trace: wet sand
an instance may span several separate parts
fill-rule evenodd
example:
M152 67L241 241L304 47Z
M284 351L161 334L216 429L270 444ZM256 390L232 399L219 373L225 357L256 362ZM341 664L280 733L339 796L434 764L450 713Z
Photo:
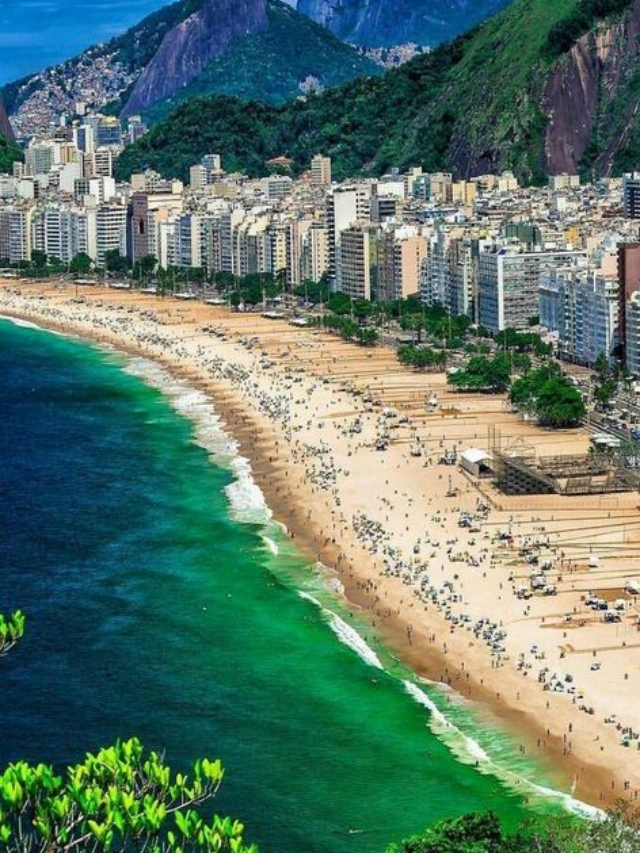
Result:
M559 787L596 806L608 805L624 796L635 799L640 788L639 741L632 735L629 747L621 746L621 727L640 732L638 605L623 591L625 579L639 576L640 514L635 492L608 496L508 498L454 466L439 463L444 452L526 442L544 456L587 452L589 438L581 429L550 433L520 419L502 398L450 392L442 375L416 374L399 366L393 352L381 347L368 352L323 333L210 306L130 292L84 287L77 301L73 290L46 283L0 282L0 312L98 340L153 359L207 391L251 466L273 513L312 560L320 560L345 588L345 596L371 624L371 634L383 640L419 675L447 684L502 721L526 753L536 755ZM531 570L525 549L552 564L548 574L559 594L521 599L514 593L527 584ZM625 600L621 623L605 624L583 601L591 590L611 601ZM458 526L462 512L472 518L472 529ZM390 441L385 452L375 448L382 434Z

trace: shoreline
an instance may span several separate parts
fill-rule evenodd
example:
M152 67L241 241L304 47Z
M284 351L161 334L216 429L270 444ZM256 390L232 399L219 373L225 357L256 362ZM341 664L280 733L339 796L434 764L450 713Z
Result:
M159 364L172 375L200 389L211 399L224 431L238 444L238 452L249 460L253 477L275 519L286 527L287 534L311 562L321 561L330 576L340 578L348 605L357 609L379 640L395 652L416 676L446 685L474 703L482 714L484 707L540 762L556 770L554 781L565 790L569 779L577 779L575 796L599 807L612 804L620 797L622 784L610 789L610 780L616 777L600 762L586 760L574 749L567 755L565 738L544 725L536 708L526 709L507 699L505 687L517 685L512 674L499 669L489 687L486 675L493 675L491 666L469 666L478 651L450 633L450 627L436 610L429 608L428 617L408 623L406 608L399 607L382 617L379 587L373 580L366 553L358 553L355 538L346 531L337 531L331 516L313 519L307 507L320 499L281 443L283 434L233 388L203 375L190 362L159 353L110 329L90 328L70 316L56 320L34 306L22 306L24 310L13 313L0 300L0 310L6 315L33 322L50 331L54 330L113 347L130 355L143 357ZM124 297L101 289L96 292L102 298L118 303ZM433 640L435 634L452 637L444 652ZM174 309L180 307L176 300L166 300L164 307ZM150 308L158 309L157 302L136 298ZM347 541L353 553L346 558ZM543 741L544 748L536 748Z

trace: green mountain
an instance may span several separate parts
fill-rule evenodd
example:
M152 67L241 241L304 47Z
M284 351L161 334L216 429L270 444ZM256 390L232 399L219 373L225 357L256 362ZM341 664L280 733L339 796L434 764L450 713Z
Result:
M88 103L89 107L127 116L138 112L155 118L166 115L165 101L173 107L189 95L219 93L279 102L359 76L381 74L381 69L363 54L279 0L180 0L149 16L127 32L104 44L92 47L74 59L4 87L3 97L19 134L25 135L49 124L60 112L73 112L77 101Z
M122 155L117 167L121 177L149 165L168 175L186 176L186 167L211 149L222 154L229 168L239 168L256 175L264 172L266 159L283 153L293 158L295 169L305 168L314 152L332 155L336 177L380 173L392 166L422 165L429 170L452 169L459 177L511 168L526 180L542 180L545 174L579 170L589 173L606 174L636 165L640 152L640 72L639 64L640 0L516 0L497 15L464 36L377 79L359 79L317 95L276 107L224 99L199 99L187 102Z
M360 76L378 76L382 70L371 61L324 29L277 0L270 0L267 8L268 26L264 31L237 39L224 54L210 61L198 77L174 95L147 111L147 118L153 122L163 119L179 104L191 97L214 93L277 104L315 89L324 89Z

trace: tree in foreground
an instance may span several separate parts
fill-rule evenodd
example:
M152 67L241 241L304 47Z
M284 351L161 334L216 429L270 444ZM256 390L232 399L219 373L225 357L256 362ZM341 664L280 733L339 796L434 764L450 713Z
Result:
M469 814L461 817L442 820L423 832L389 848L387 853L640 853L640 817L623 803L618 810L611 813L601 820L580 820L570 815L541 817L513 832L506 830L494 814Z
M157 752L146 753L139 739L133 738L86 756L84 760L58 775L51 766L40 763L34 766L22 760L11 764L0 774L0 850L10 853L129 853L257 853L257 848L243 843L244 824L227 817L201 815L199 808L214 798L225 775L220 761L200 760L195 762L191 775L173 772ZM8 619L0 614L0 657L8 653L23 636L26 620L19 610Z
M244 826L238 821L217 816L207 818L197 809L216 795L224 774L220 761L199 760L194 764L192 774L174 773L157 752L146 753L140 741L134 738L86 756L85 760L58 776L49 765L18 762L10 765L0 776L0 848L10 853L98 853L102 851L138 851L146 853L256 853L256 847L244 845L243 837Z
M26 623L26 618L20 610L16 610L10 617L6 617L0 614L0 657L4 656L13 648L14 648L23 637Z

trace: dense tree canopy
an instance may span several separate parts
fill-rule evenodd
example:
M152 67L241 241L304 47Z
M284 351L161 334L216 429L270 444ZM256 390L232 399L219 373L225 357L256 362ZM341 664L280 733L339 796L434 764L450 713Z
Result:
M255 848L243 844L243 824L229 818L206 818L196 809L215 795L223 779L223 769L219 761L200 760L194 763L192 774L174 773L156 752L146 753L140 741L134 738L87 755L84 760L59 774L50 766L43 764L31 765L23 761L10 764L0 776L0 841L7 853L49 853L145 850L151 853L217 853L224 850L233 853L255 853Z
M564 816L534 819L531 824L512 832L505 830L494 814L471 814L456 818L443 820L421 833L390 847L386 853L640 853L639 815L624 806L619 811L613 812L603 820L593 821L578 820L568 815Z
M11 141L6 137L0 133L0 174L12 172L14 162L22 162L24 158L22 151Z
M445 350L434 350L429 348L417 347L411 344L407 344L399 347L397 351L397 357L401 364L413 367L418 370L422 370L433 369L442 370L446 367L447 355Z
M585 415L586 411L584 403L578 390L563 376L560 368L556 363L550 362L526 374L514 382L510 394L511 401L519 408L530 412L536 416L542 425L558 428L576 426Z
M508 389L511 381L511 363L509 357L502 353L498 353L494 357L476 356L471 358L465 368L449 376L449 381L454 387L467 390L484 391L494 393L502 393Z

